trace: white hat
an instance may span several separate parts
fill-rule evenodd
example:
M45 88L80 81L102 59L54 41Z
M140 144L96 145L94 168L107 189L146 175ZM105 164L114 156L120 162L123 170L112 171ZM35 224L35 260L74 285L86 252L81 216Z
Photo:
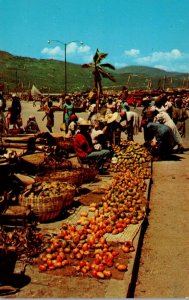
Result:
M102 116L98 116L97 118L97 122L98 121L103 123L106 122L105 118Z
M108 124L114 122L114 121L118 121L119 117L119 116L118 112L113 112L115 113L106 114L105 116L105 120L106 120Z
M91 126L91 122L87 120L83 119L83 120L78 121L78 125L81 126Z

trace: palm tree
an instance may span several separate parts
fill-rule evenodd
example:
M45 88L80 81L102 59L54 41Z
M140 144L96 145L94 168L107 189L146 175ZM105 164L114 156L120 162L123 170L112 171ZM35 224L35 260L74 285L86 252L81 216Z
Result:
M110 73L103 69L104 68L108 68L114 70L115 70L115 67L112 65L108 63L101 64L101 61L105 58L106 58L108 54L106 53L100 53L98 49L97 49L95 54L93 58L93 62L88 64L83 64L82 67L85 68L93 68L94 84L95 88L97 91L97 110L98 112L99 104L99 98L100 94L103 94L102 85L102 78L107 78L115 82L115 79Z

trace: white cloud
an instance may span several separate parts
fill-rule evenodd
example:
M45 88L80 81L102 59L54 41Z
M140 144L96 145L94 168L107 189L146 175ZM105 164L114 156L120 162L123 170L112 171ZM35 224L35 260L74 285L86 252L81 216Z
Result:
M83 45L79 47L78 50L79 53L89 53L91 49L91 47L87 45Z
M63 51L60 47L61 46L57 46L53 48L47 48L47 47L42 50L41 53L46 55L49 56L53 57L56 56L62 56L64 52Z
M75 57L75 59L77 54L82 60L83 61L87 62L89 59L90 63L92 60L90 52L91 49L90 46L86 45L82 45L81 43L77 42L71 42L66 45L66 52L67 56ZM62 47L58 46L56 46L53 48L49 48L47 47L42 50L41 53L46 56L51 58L58 59L63 59L64 57L65 51L64 53L65 48L63 44Z
M154 68L156 68L167 71L171 71L168 66L162 65L154 65Z
M173 49L170 54L171 54L172 57L178 58L182 56L182 52L181 54L180 50L177 49Z
M72 43L67 44L66 49L66 53L68 54L72 54L77 52L78 50L78 46L76 42L72 42Z
M115 62L114 65L116 68L119 68L125 67L129 64L124 63L121 63Z
M161 51L157 52L153 52L151 55L144 57L136 58L136 62L141 63L139 64L148 63L163 62L167 61L176 60L182 57L182 53L178 49L174 49L169 52L165 52Z
M125 50L124 53L126 56L133 56L134 57L140 54L140 50L138 49L131 49L129 50Z
M81 43L76 42L72 42L68 44L67 43L67 47L66 49L68 54L79 53L85 53L90 51L90 47L86 45L84 45L80 42Z

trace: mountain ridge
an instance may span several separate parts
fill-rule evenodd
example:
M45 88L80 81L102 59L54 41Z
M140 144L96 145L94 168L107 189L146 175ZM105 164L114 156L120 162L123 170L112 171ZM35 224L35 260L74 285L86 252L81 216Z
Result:
M63 92L64 88L64 70L65 62L63 61L52 59L41 59L26 57L12 55L11 53L0 50L0 83L4 82L6 86L9 90L28 90L33 83L44 92L48 90L50 92ZM188 77L188 73L170 72L156 68L144 66L133 66L131 65L111 71L112 75L115 77L116 81L115 83L103 78L103 87L109 88L114 87L114 89L120 89L123 85L127 85L131 89L145 89L149 79L153 81L153 89L157 89L160 82L164 80L164 84L170 85L171 80L175 87L181 87L185 78ZM91 69L83 69L80 64L78 64L67 62L67 82L69 91L82 91L91 90L93 87L93 78Z

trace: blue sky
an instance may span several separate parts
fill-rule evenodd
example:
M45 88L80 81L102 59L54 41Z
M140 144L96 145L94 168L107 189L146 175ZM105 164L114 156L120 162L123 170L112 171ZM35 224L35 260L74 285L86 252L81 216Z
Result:
M117 68L133 65L139 65L157 67L168 71L189 72L189 0L0 0L0 50L6 51L14 55L43 59L51 58L60 60L64 60L64 44L66 43L67 61L80 64L91 62L94 54L97 48L102 52L109 53L105 61L112 64ZM55 41L48 44L48 40L59 40L61 43ZM84 43L82 46L79 41Z

